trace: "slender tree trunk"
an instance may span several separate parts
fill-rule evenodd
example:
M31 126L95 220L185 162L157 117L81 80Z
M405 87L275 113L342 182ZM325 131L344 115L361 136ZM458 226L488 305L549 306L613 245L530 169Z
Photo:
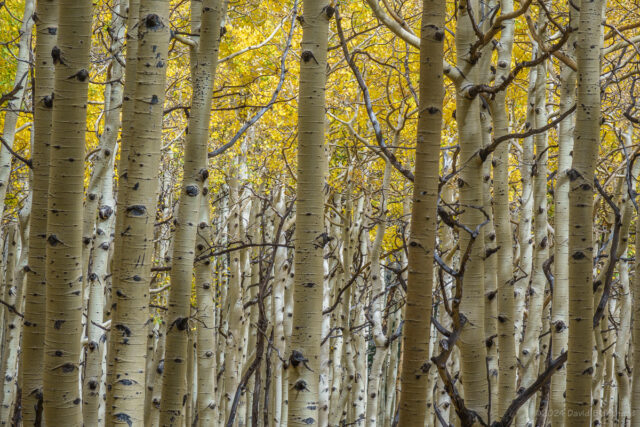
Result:
M46 268L47 285L44 360L44 417L46 425L54 426L62 419L69 426L82 426L82 407L78 384L80 372L79 367L81 347L82 321L82 215L87 92L89 80L89 55L91 32L92 1L61 0L58 15L59 24L57 45L50 51L55 64L54 103L47 231Z
M219 405L216 399L216 378L217 370L215 352L216 354L216 339L217 335L215 319L214 285L210 261L208 258L197 263L195 268L196 286L196 294L198 307L197 360L198 365L197 370L198 385L197 390L197 413L199 425L215 425L218 415ZM208 189L205 180L200 208L200 219L196 249L199 253L207 251L212 238L210 220Z
M89 295L89 303L87 311L87 340L83 386L83 415L85 425L101 425L105 419L100 418L101 408L103 401L100 391L100 384L103 375L102 368L105 353L104 343L106 339L106 333L101 325L103 321L104 305L104 295L108 279L108 267L114 222L113 171L114 157L112 156L108 165L108 169L102 183L101 197L95 236L93 243L91 270L88 274L90 290Z
M105 121L99 149L94 158L94 167L86 194L83 218L83 286L84 299L88 300L87 309L87 323L86 327L88 342L86 349L84 365L83 400L83 416L85 425L98 425L101 400L99 384L102 376L102 363L105 337L102 328L105 284L104 277L110 246L110 235L112 231L113 197L113 170L117 139L120 126L120 109L123 99L122 83L123 71L118 59L120 55L124 38L125 23L123 19L126 13L128 3L124 0L117 4L112 16L112 25L114 38L109 50L115 58L111 62L109 78L110 82L105 89ZM98 216L100 226L95 226ZM93 262L89 263L92 255ZM93 266L89 272L89 265Z
M161 425L173 425L180 422L184 414L184 401L183 397L186 393L184 379L186 371L188 327L196 235L203 186L208 176L207 161L207 145L209 133L209 119L220 36L220 23L224 13L224 2L220 0L204 0L202 4L201 27L193 78L194 84L184 162L184 173L181 196L177 216L172 257L171 282L167 319L167 338L163 387L161 405Z
M31 37L33 24L34 6L35 0L26 0L24 3L24 12L18 40L18 50L16 60L16 72L13 87L17 89L12 98L8 103L6 107L2 132L2 138L9 147L13 146L14 140L16 133L16 126L22 106L26 89L28 85L28 78L31 50ZM4 216L5 203L5 199L8 188L11 171L12 155L7 147L3 143L0 147L0 218Z
M525 388L530 386L537 378L540 361L543 357L540 346L540 338L543 332L543 307L545 296L546 279L544 271L544 264L548 259L547 210L547 165L548 161L547 138L546 131L535 135L534 140L536 153L534 162L532 166L533 190L533 204L535 232L533 246L534 250L532 276L529 291L528 317L523 341L520 351L520 358L522 365L522 369L520 386ZM542 127L547 123L546 104L546 66L544 62L537 66L535 85L533 95L529 102L533 109L533 124L536 129ZM531 398L522 408L519 415L520 425L525 425L535 423L536 417L536 399Z
M515 324L516 334L516 346L520 355L522 349L522 342L524 338L526 304L527 300L527 290L531 281L533 261L533 240L532 233L534 198L533 191L533 163L535 159L533 135L523 138L522 145L522 156L519 168L521 179L521 193L518 232L520 255L520 268L522 273L514 287L514 292L516 316ZM532 129L535 118L535 85L537 73L537 68L532 68L529 72L529 81L527 99L527 104L526 129ZM536 57L533 51L531 57Z
M113 39L108 51L113 57L110 63L107 77L108 83L105 87L104 96L105 101L104 116L104 128L100 138L100 145L97 151L92 156L93 167L84 203L83 222L83 292L85 307L89 296L88 272L97 216L103 183L109 173L109 169L112 165L112 159L116 153L116 145L121 123L121 109L123 101L123 86L122 81L123 75L122 58L122 51L125 35L126 18L128 6L128 0L120 0L114 7L111 20L111 32ZM91 328L90 323L86 328Z
M158 330L158 335L156 347L153 356L153 361L152 366L154 371L153 375L150 379L152 386L147 388L148 400L149 404L145 403L145 426L150 427L154 427L159 425L161 395L164 367L164 359L166 339L166 322L161 321Z
M615 365L615 378L618 389L617 395L619 403L618 408L618 424L624 426L631 426L631 376L627 369L627 358L631 354L629 346L631 335L631 325L633 309L631 286L629 278L629 261L621 258L619 266L620 288L617 304L619 319L619 330L613 354ZM630 189L625 178L620 204L623 209L619 253L616 258L623 257L627 254L628 246L630 220L635 213L633 202L630 198ZM622 138L627 150L631 150L633 127L629 126L623 133ZM640 163L634 162L630 172L632 182L636 181L640 168Z
M439 173L440 130L442 121L442 106L444 94L442 61L444 39L445 3L440 0L423 0L420 56L420 105L417 135L415 176L408 255L408 282L404 318L405 322L402 340L403 352L401 372L401 389L399 399L399 425L422 425L426 422L427 384L428 376L429 336L432 299L433 267L433 255L435 246Z
M493 155L493 191L494 225L496 234L497 254L497 343L499 351L498 397L495 403L497 414L503 415L515 393L516 377L516 339L514 325L515 314L514 305L513 243L509 202L509 159L510 141L504 141L495 151ZM513 19L503 20L500 42L497 46L498 58L496 73L496 82L501 82L506 79L511 69L515 23ZM500 91L491 105L495 139L510 133L506 107L506 92ZM513 13L513 0L501 0L501 14Z
M303 36L301 44L300 83L298 114L298 158L295 245L295 260L293 324L293 334L291 338L291 350L288 354L289 365L289 401L288 424L292 426L312 425L318 423L319 380L318 376L321 339L323 275L322 259L324 243L324 174L325 88L329 21L335 11L327 0L303 0Z
M17 360L19 348L20 330L20 319L14 311L5 309L3 325L5 332L3 337L0 370L2 374L2 382L0 386L0 425L10 425L12 417L17 380ZM3 301L16 308L16 311L21 312L21 306L23 287L19 281L17 272L21 249L20 232L18 223L13 223L8 227L6 240L7 254L4 281L5 289Z
M380 398L381 382L383 371L383 364L387 355L388 341L383 329L383 303L386 299L384 277L381 270L380 257L386 226L387 200L389 189L392 165L386 161L381 189L381 198L379 206L380 217L376 220L377 227L374 241L371 245L370 255L372 288L370 298L371 309L367 317L372 327L372 340L375 347L375 351L369 372L369 378L367 383L366 426L378 426L378 403Z
M274 280L272 300L273 326L273 339L276 356L275 362L273 367L272 386L273 391L270 397L270 415L273 425L281 425L282 415L283 393L287 386L284 381L283 363L279 358L286 354L286 343L284 327L285 307L285 285L288 279L288 265L286 255L286 248L279 246L274 249L276 252L274 260ZM285 213L285 200L284 187L281 187L277 193L275 204L275 209L279 217ZM273 237L280 246L286 243L285 231L287 230L283 227L281 234Z
M616 411L615 406L611 405L611 411L616 413L611 414L611 418L616 418L616 424L624 427L631 426L630 389L630 376L627 370L626 359L629 354L627 350L631 334L631 325L632 301L630 289L629 272L629 262L625 260L621 260L619 265L620 283L620 293L619 300L617 301L620 325L618 335L612 356L615 364L615 383L617 386L617 393L613 394L618 398L618 408Z
M126 48L126 61L124 73L125 79L121 111L121 140L119 158L117 165L118 176L117 199L115 221L115 235L122 235L125 212L124 199L124 190L127 177L129 141L131 141L131 133L133 129L133 116L136 87L138 32L140 5L140 0L129 0L129 6L127 11ZM118 277L119 273L118 254L122 253L122 238L115 238L113 244L113 257L111 269L112 277ZM112 304L115 291L112 280L111 285L107 290L105 297L104 319L112 320L112 309L116 308ZM111 332L108 336L106 359L107 363L106 378L109 385L113 380L114 369L111 368L111 363L109 359L111 351Z
M634 426L640 424L640 375L636 375L640 370L640 357L636 356L640 354L640 273L640 256L635 256L635 274L632 285L633 304L632 308L633 312L632 341L631 350L633 353L633 367L632 372L636 373L632 378L630 401L631 411L630 426ZM636 220L635 237L635 244L636 248L640 248L640 221ZM635 191L640 190L636 185Z
M593 215L594 173L597 151L600 144L600 43L594 43L593 39L595 35L600 33L602 4L601 0L585 1L581 2L576 52L578 68L577 105L572 168L568 173L570 190L569 196L570 206L569 257L569 321L565 425L588 425L591 421L591 385L593 369L593 287L592 266L594 254L593 247Z
M39 0L37 4L36 13L38 17L36 24L36 36L34 99L34 115L32 160L33 164L32 197L32 208L30 224L28 272L26 279L25 306L21 349L22 383L21 403L24 425L37 425L42 419L42 387L43 375L45 316L45 258L48 200L49 154L52 125L54 72L54 66L51 52L56 42L57 26L57 12L58 0Z
M464 385L464 398L468 408L477 412L482 418L486 420L488 398L487 393L486 352L484 323L485 319L484 308L484 261L485 251L483 229L478 229L487 219L481 210L483 203L482 176L482 159L476 155L481 146L479 106L480 100L476 97L469 99L462 93L458 93L456 116L461 151L460 158L465 167L461 171L459 181L460 202L465 208L460 218L462 223L477 234L465 265L463 294L460 304L460 315L467 319L463 326L458 343L461 357L460 361L462 381ZM456 37L458 64L467 63L469 49L476 39L469 16L479 10L479 2L474 0L467 2L461 2L458 11ZM472 235L461 229L459 241L460 251L463 253L472 241ZM471 82L479 77L476 65L469 72L468 76ZM472 9L466 6L472 4Z
M146 353L149 317L148 311L150 272L153 248L152 239L155 219L158 188L157 174L160 158L160 143L162 135L162 113L165 93L164 88L169 37L168 18L168 2L164 0L143 0L140 4L137 49L137 63L153 65L137 68L132 120L122 125L132 127L123 133L123 153L127 155L128 167L120 172L120 188L119 203L122 214L121 223L116 225L114 272L111 309L112 317L108 357L108 387L106 421L108 425L133 423L142 423L144 414Z
M494 217L492 209L491 174L491 162L485 161L482 166L483 174L482 180L483 208L488 217L488 222L483 228L486 255L484 261L484 279L485 288L484 299L485 311L484 316L485 339L487 355L486 361L488 388L489 386L491 404L488 408L488 421L495 419L497 414L496 409L498 397L498 368L497 321L498 312L497 305L497 277L496 234L494 226ZM487 105L483 103L481 107L480 119L482 127L483 146L490 145L492 125Z
M226 336L224 364L225 368L224 389L224 395L225 411L221 411L226 421L230 413L234 395L242 372L240 357L241 345L240 329L244 321L244 313L242 304L241 271L239 256L237 249L230 254L229 270L229 284L225 304L226 310L224 324ZM240 219L241 203L239 195L237 178L233 172L230 177L229 188L229 196L231 208L229 223L229 242L235 242L239 240L240 232Z
M569 293L568 288L569 242L569 199L570 183L568 173L571 167L573 140L574 113L560 123L558 129L558 159L556 183L554 194L554 284L552 298L552 358L557 358L562 352L567 350L568 328L568 309ZM563 427L565 410L566 366L563 365L551 378L551 384L550 421L553 426ZM564 66L561 72L560 101L560 113L564 113L573 106L575 101L576 73L569 66ZM567 55L573 58L575 34L571 34L567 44L568 48ZM571 5L570 16L570 23L577 25L577 13Z

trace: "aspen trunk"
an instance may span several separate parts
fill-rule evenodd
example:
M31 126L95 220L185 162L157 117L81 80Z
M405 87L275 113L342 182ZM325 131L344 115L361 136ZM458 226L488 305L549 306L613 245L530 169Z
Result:
M482 166L483 178L482 176L483 208L488 220L482 231L484 235L485 246L484 271L484 279L485 288L484 299L485 311L484 316L485 339L487 355L486 362L488 387L490 391L491 404L488 408L488 420L496 419L496 409L498 397L498 355L499 349L497 345L497 318L498 314L497 303L497 274L496 237L492 207L491 174L491 165L490 161L485 161ZM487 107L484 102L481 109L480 118L482 129L483 146L490 144L492 125Z
M633 312L632 341L631 350L633 353L633 372L636 374L632 376L630 403L631 408L630 426L634 426L640 424L640 375L637 374L640 370L640 342L640 273L640 257L635 256L635 274L633 280L632 286L633 304L632 308ZM636 248L640 248L640 221L636 220L635 237L635 244ZM636 183L636 191L639 190Z
M82 212L87 92L89 80L89 54L91 30L92 2L63 0L59 2L57 46L53 47L51 54L55 64L54 103L52 126L51 174L49 181L49 189L46 255L47 259L46 274L47 279L43 385L44 391L44 422L52 426L63 419L68 426L82 426L82 405L78 387L82 326Z
M197 361L197 377L198 381L197 394L197 417L200 425L214 425L217 419L219 407L216 397L216 375L217 371L215 354L216 350L216 333L213 279L211 267L209 258L196 263L195 271L196 283L196 294L198 306ZM200 254L208 249L211 239L209 198L205 192L207 189L205 180L200 208L200 219L196 249Z
M523 138L522 145L522 156L520 165L521 187L520 212L518 230L518 235L520 254L520 267L523 277L515 283L514 290L516 317L515 323L516 335L516 346L519 355L522 350L522 341L524 337L526 304L527 302L526 293L531 281L533 261L533 246L532 229L534 200L533 189L533 178L534 146L533 135ZM529 79L526 123L528 123L527 129L532 128L535 118L535 85L537 73L537 68L532 68L529 72Z
M107 78L109 82L105 87L104 94L105 103L104 114L104 129L100 137L100 144L97 151L92 156L93 167L84 203L83 220L83 293L85 307L89 298L88 271L98 209L101 196L102 185L112 168L112 159L115 155L118 135L121 124L121 108L123 101L123 88L122 81L123 75L122 58L122 52L125 35L126 18L129 0L119 0L114 6L111 21L113 40L109 48L109 52L113 57L110 64ZM92 328L89 323L86 328Z
M114 222L113 173L113 167L114 157L111 157L108 166L108 170L102 182L101 196L101 203L98 213L98 221L96 227L95 239L93 243L93 257L91 270L88 274L90 290L87 314L87 340L83 386L83 414L85 425L101 425L104 421L100 416L100 410L103 403L100 391L100 384L103 376L102 367L105 350L106 333L102 328L104 309L104 295L108 279L108 266Z
M0 425L10 425L12 418L15 394L18 377L17 368L18 345L21 331L19 318L14 311L5 308L3 318L4 334L2 344L2 349L0 367L3 377L0 386ZM18 281L17 269L21 250L20 231L17 223L13 223L8 228L5 242L6 246L6 268L4 276L4 284L5 288L2 300L15 308L20 313L23 289L22 283Z
M578 68L577 85L577 105L572 168L568 173L570 190L569 195L571 222L569 228L569 321L565 425L588 425L591 421L591 375L593 371L593 287L592 266L594 254L593 247L593 215L594 173L596 156L600 141L600 43L593 43L593 36L600 33L601 23L601 0L581 2L576 52Z
M225 369L224 376L224 391L225 411L220 411L226 421L230 413L234 396L242 371L240 356L242 345L240 332L245 320L242 302L241 271L239 253L236 249L230 255L230 265L228 290L225 303L226 313L224 324L226 331L226 337L224 363ZM232 173L229 184L229 195L231 210L229 225L229 242L235 242L239 240L241 224L241 202L238 192L238 181L236 176Z
M164 0L142 0L140 6L137 45L137 63L154 65L149 67L137 67L132 119L122 125L132 127L124 133L122 153L126 153L128 165L125 170L120 171L119 209L122 213L121 223L116 225L115 261L111 308L112 318L108 357L108 384L106 424L142 423L144 414L146 353L149 317L148 310L150 273L153 245L152 240L156 211L158 180L156 176L160 159L160 142L162 134L162 113L165 93L164 88L169 37L168 18L168 2Z
M172 257L171 282L168 305L165 368L161 405L161 425L180 424L184 413L184 396L187 392L184 381L188 351L187 346L189 330L189 317L196 235L200 206L204 184L208 176L207 161L207 144L209 133L209 119L220 36L220 24L224 11L224 2L219 0L204 0L202 4L201 25L196 62L192 64L194 88L191 103L191 111L188 134L185 148L183 188L178 209ZM195 1L193 6L199 5Z
M617 304L618 306L620 326L614 350L612 355L613 357L615 373L614 377L618 392L613 395L618 397L618 410L615 410L615 406L611 405L610 409L615 414L609 414L611 420L616 419L617 424L624 427L631 426L630 389L630 377L627 371L626 360L629 341L631 334L631 325L632 301L630 289L629 272L629 262L625 260L621 260L619 265L620 283L620 296Z
M328 23L334 12L326 0L303 0L303 36L301 44L300 83L298 114L298 159L295 246L295 269L293 297L294 301L293 316L293 331L290 350L287 356L290 364L289 369L288 424L294 427L318 423L319 381L318 375L321 339L323 275L322 257L326 234L324 230L324 171L325 89L328 34Z
M408 281L402 341L403 351L400 379L401 389L399 400L399 425L424 425L427 415L427 391L430 322L431 314L433 274L433 257L436 235L436 209L438 198L440 131L442 120L442 106L444 94L442 61L444 37L445 3L439 0L423 0L420 56L420 106L417 131L416 162L408 256Z
M51 52L56 42L57 26L57 1L49 0L39 0L36 6L36 13L38 17L36 24L36 36L34 99L34 113L37 117L33 127L33 141L32 156L33 168L32 191L32 207L30 225L28 271L26 278L25 306L21 350L22 382L21 405L24 425L35 425L42 417L42 388L43 374L45 318L45 261L48 197L49 165L49 154L52 125L54 72L54 66Z
M110 83L105 89L105 121L99 149L94 158L94 167L86 194L83 216L83 286L84 298L88 300L87 309L87 333L88 343L85 354L85 366L83 388L83 417L85 425L95 425L99 423L99 409L102 401L99 387L102 376L102 362L106 337L100 325L103 323L105 280L113 223L113 170L118 132L121 123L119 107L123 100L122 85L120 81L123 76L123 70L117 57L120 56L125 33L125 23L122 18L126 15L128 3L124 0L117 4L112 15L112 22L114 38L109 50L116 58L111 61ZM89 268L91 255L93 255L91 272ZM96 217L100 217L96 228Z
M531 166L533 182L534 241L533 245L534 251L532 273L529 291L528 317L523 341L520 351L520 358L522 367L520 387L528 387L537 379L540 360L544 360L540 346L540 337L543 332L543 306L545 295L546 279L543 266L548 257L547 182L547 165L548 161L547 138L546 132L535 134L534 141L536 153L534 162ZM537 66L533 97L529 99L529 103L533 110L533 124L536 129L542 127L547 123L546 104L546 66L544 62ZM536 422L536 399L532 398L522 408L519 417L519 425L525 425Z
M380 264L380 255L386 227L387 193L388 195L392 165L386 161L381 189L381 200L379 206L380 217L377 221L376 235L370 250L372 289L370 299L371 311L368 316L372 331L372 340L375 347L375 353L372 360L367 385L366 417L364 422L369 426L378 426L378 403L380 398L381 382L383 371L383 364L387 355L388 340L383 330L382 312L383 308L382 304L385 299L385 283Z
M493 203L497 250L496 256L497 260L497 343L499 350L498 395L496 406L496 413L502 415L506 410L510 401L515 394L516 374L516 339L514 321L515 320L513 278L513 241L510 221L511 217L509 206L509 159L510 141L504 141L495 151L493 155ZM506 79L511 69L514 34L514 19L503 20L500 42L497 46L498 54L495 82L501 82ZM502 90L491 104L495 139L510 133L506 107L506 93ZM500 5L502 14L513 13L513 0L501 0Z
M151 395L149 399L150 405L145 410L145 426L150 427L154 427L159 425L161 393L164 369L164 361L166 338L166 322L161 321L158 330L158 335L156 347L153 356L153 361L152 365L154 373L150 380L152 383L152 387L147 389L147 393Z
M571 158L573 146L574 113L559 123L558 134L558 159L556 184L554 194L554 285L552 299L552 358L557 358L562 352L567 350L569 285L568 278L569 252L568 242L569 238L569 199L570 183L568 173L571 167ZM563 427L565 410L566 370L564 364L551 378L550 422L555 426ZM575 103L576 74L570 67L564 66L561 72L560 101L560 113L566 112ZM567 54L573 58L575 35L569 37ZM576 12L571 8L570 13L571 23L577 25Z
M2 132L2 137L4 141L9 147L13 146L14 140L16 133L16 126L22 106L28 84L28 77L30 61L32 28L34 24L34 6L35 0L26 0L24 3L24 11L19 36L15 79L14 80L12 89L17 87L17 90L9 101L6 107ZM8 190L11 167L12 155L7 147L3 143L0 147L0 219L4 214L6 194ZM45 4L44 9L48 8Z
M484 258L485 254L484 237L481 225L486 219L480 208L483 204L482 173L482 160L475 154L481 148L479 98L467 99L462 93L458 93L456 116L461 151L460 156L461 162L467 166L461 171L459 180L460 203L466 207L460 217L462 224L477 233L465 267L463 296L460 305L460 314L468 321L463 325L458 344L460 351L460 370L464 387L464 397L467 407L477 412L482 418L486 420L488 398L486 392L488 388L486 367L485 322L484 303L485 294L484 283ZM456 30L456 48L459 64L466 63L469 48L476 38L470 22L469 13L477 13L479 2L472 0L468 3L461 3L458 10L458 24ZM463 253L472 241L472 235L461 229L459 241L460 249ZM474 81L478 76L478 71L475 66L469 73L470 80ZM474 5L471 11L466 5L470 3Z

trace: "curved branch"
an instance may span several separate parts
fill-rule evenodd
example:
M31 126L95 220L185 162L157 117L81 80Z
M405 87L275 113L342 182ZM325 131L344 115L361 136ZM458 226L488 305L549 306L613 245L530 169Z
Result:
M368 88L355 62L348 49L345 39L341 23L341 17L336 7L336 26L343 52L346 60L352 70L362 92L368 116L373 127L378 145L380 149L391 165L410 181L414 181L414 176L412 172L404 167L392 152L388 148L385 143L380 124L374 112Z
M258 111L250 120L245 123L237 133L233 136L229 142L207 154L210 159L223 153L233 146L247 130L259 120L275 103L282 89L285 79L287 71L286 66L286 59L290 50L295 27L295 20L297 13L297 0L293 6L291 24L291 28L288 35L285 49L282 56L280 78L277 86L273 93L269 102Z

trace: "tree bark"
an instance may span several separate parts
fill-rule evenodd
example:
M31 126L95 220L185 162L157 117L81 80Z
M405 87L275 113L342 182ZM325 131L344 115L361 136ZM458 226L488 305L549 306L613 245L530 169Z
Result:
M433 260L436 236L436 209L438 198L440 135L441 131L444 90L442 61L445 31L445 3L440 0L423 0L420 57L420 102L417 134L415 175L408 254L408 279L402 343L403 351L400 379L401 387L399 399L399 425L424 425L427 417L427 391L429 349L433 275Z
M499 349L498 378L498 397L495 405L497 414L504 414L510 401L515 394L516 384L516 338L514 326L515 311L514 306L513 242L509 201L509 159L510 141L505 141L493 152L493 204L497 251L496 255L497 297L497 345ZM497 46L498 54L496 72L496 82L505 81L511 69L515 22L513 18L503 21L500 42ZM509 125L506 106L506 92L502 91L496 95L494 102L490 104L492 110L494 137L499 138L509 133ZM502 14L513 13L513 0L501 0L500 5Z
M26 0L24 3L24 11L18 41L18 50L16 60L16 72L12 88L17 90L9 101L6 107L2 132L2 137L8 146L13 146L16 133L16 127L22 106L28 84L28 78L30 62L31 48L31 40L32 28L34 24L34 6L35 0ZM12 166L12 155L9 149L3 143L0 147L0 218L4 217L5 200L8 189ZM47 5L42 7L46 9Z
M32 191L32 208L30 224L28 271L26 278L25 306L21 350L22 382L21 404L24 425L35 425L37 419L42 418L42 386L43 376L45 317L45 297L46 287L45 272L46 266L45 262L47 219L50 143L52 127L54 71L54 66L51 52L56 42L58 0L39 0L36 6L36 14L38 18L36 25L35 70L34 97L33 106L36 119L33 126L33 137L32 160L33 168Z
M218 54L218 48L221 36L220 27L226 2L218 0L204 0L202 4L201 25L195 64L192 64L192 79L194 85L191 103L191 112L189 120L189 130L185 147L183 188L178 209L172 256L171 285L168 304L165 367L161 405L161 425L180 423L184 413L184 401L183 397L186 393L184 379L186 371L188 350L187 345L189 331L188 322L190 314L190 305L196 237L203 187L208 176L207 161L207 146L209 134L209 119ZM199 2L194 2L192 6L197 6Z
M86 107L88 94L92 7L92 1L60 0L58 12L58 40L51 53L55 65L54 104L52 124L51 169L49 188L46 259L46 312L44 358L44 422L51 427L63 419L68 426L82 426L82 405L78 387L82 326L82 215L86 118Z
M301 44L300 83L298 114L298 159L295 244L296 248L294 259L295 269L294 284L293 333L291 337L291 351L288 351L289 368L288 425L293 426L305 426L317 424L318 419L320 352L321 339L323 282L324 212L324 168L325 90L329 20L335 12L327 0L303 0L303 35Z
M581 1L576 53L578 68L577 83L577 104L572 169L568 172L570 190L569 197L571 222L569 228L569 322L565 425L588 425L591 421L591 385L593 369L593 284L592 269L594 253L593 244L593 206L595 162L600 141L600 43L594 43L594 36L600 33L602 4L602 0L588 1Z
M487 379L485 333L484 323L485 319L484 301L485 297L484 278L484 258L486 254L484 243L484 231L481 226L487 219L483 211L483 189L482 185L483 169L483 160L476 154L482 146L480 119L480 101L478 97L466 98L463 91L458 91L456 102L456 115L460 148L460 161L466 166L461 170L458 184L462 211L460 222L476 235L475 239L465 230L459 230L459 246L462 254L472 244L469 256L464 267L464 285L459 309L461 314L467 321L462 328L458 344L460 351L460 368L464 390L464 397L467 407L486 419L488 399L487 393L488 387ZM469 15L476 14L479 9L479 1L471 0L459 4L456 34L457 63L461 66L469 61L468 57L470 49L476 38ZM466 77L472 82L479 78L478 65L472 65ZM478 15L473 17L478 22Z
M117 424L142 423L144 414L146 353L149 317L148 311L150 274L153 246L152 241L156 210L158 187L157 173L159 168L162 131L162 114L165 95L164 89L169 38L168 15L168 0L144 0L140 2L137 46L137 67L132 119L122 125L132 127L123 133L123 153L127 155L128 167L120 172L119 204L122 208L121 223L116 225L114 271L111 308L112 316L110 339L108 352L107 399L106 423L110 425Z
M569 252L568 246L569 234L569 195L570 185L568 173L571 167L573 144L574 113L558 124L558 161L554 194L554 284L552 298L552 359L558 358L562 352L567 350L569 285L568 278ZM551 378L550 422L555 426L564 427L566 378L566 366L563 365ZM560 114L568 111L575 103L576 72L567 66L563 66L560 77L561 82L560 91ZM566 55L574 57L574 45L575 35L571 34L567 44L568 48ZM570 23L577 25L577 13L571 5L570 14Z

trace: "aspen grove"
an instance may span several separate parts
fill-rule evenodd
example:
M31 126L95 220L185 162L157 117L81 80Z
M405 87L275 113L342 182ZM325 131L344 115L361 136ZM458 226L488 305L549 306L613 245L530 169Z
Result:
M0 426L202 426L535 427L640 426L640 8L635 0L7 0L0 5Z

